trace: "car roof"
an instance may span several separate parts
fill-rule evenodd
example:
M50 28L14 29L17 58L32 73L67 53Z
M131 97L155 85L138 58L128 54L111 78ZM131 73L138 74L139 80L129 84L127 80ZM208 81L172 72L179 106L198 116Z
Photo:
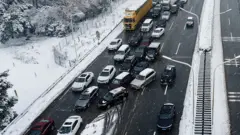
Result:
M110 91L109 92L113 94L114 95L115 95L123 91L124 89L125 91L125 88L121 86L121 87L116 88Z
M121 45L121 47L117 50L119 51L123 51L128 48L129 48L129 45L125 44Z
M153 20L151 19L149 19L149 18L145 20L144 23L149 23Z
M147 47L150 48L158 48L159 45L160 47L160 42L153 42Z
M122 80L125 76L129 75L129 72L123 72L121 73L115 77L115 79Z
M127 59L124 60L132 60L135 56L136 55L131 55L125 58Z
M40 121L35 124L32 128L35 129L42 129L44 126L45 125L49 123L50 122L52 121L49 119L41 119ZM47 123L47 121L48 121L48 122Z
M175 68L175 66L173 65L167 65L165 69L170 70L173 68Z
M81 75L77 77L79 78L84 78L89 74L91 73L89 72L85 72L81 74L79 74Z
M154 71L154 70L150 68L148 68L144 69L143 71L141 71L139 75L145 76L150 72Z
M189 17L186 19L192 20L193 18L194 17Z
M154 29L156 30L160 30L165 28L160 27L157 27L157 28Z
M98 86L92 86L88 88L81 93L83 94L91 94L94 90L98 88Z
M108 65L102 70L104 71L108 71L114 67L113 65Z

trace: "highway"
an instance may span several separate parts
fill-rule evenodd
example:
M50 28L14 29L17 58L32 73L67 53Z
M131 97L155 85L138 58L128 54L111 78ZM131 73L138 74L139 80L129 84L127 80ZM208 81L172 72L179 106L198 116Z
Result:
M240 21L239 8L239 0L234 0L230 1L226 0L221 0L221 12L229 9L233 9L231 11L221 15L221 30L223 47L224 57L225 60L231 59L240 54L240 48L239 44L240 40L240 29L239 25ZM231 135L239 135L240 133L239 125L240 123L240 119L239 115L240 109L239 107L240 103L240 86L239 82L240 78L239 67L239 60L235 60L231 62L226 64L225 65L225 71L227 90L228 100L231 129Z
M117 126L116 131L116 135L148 135L159 134L156 130L156 119L161 106L166 102L173 102L176 106L177 115L173 130L168 134L174 135L178 135L178 129L183 109L183 105L188 79L190 69L183 65L177 64L160 58L150 66L157 71L157 79L153 82L143 91L134 91L129 88L129 97L126 103L123 104L121 108L121 117ZM188 14L182 11L180 11L177 16L173 15L167 24L165 31L165 35L159 40L162 44L161 52L162 54L191 64L197 33L197 28L196 17L195 20L195 25L193 29L186 29L185 24ZM79 115L83 118L84 126L89 123L103 111L96 108L96 103L92 104L85 112L76 113L74 110L74 105L80 94L74 93L68 89L56 99L35 121L39 121L41 118L50 117L54 119L56 124L57 129L61 126L65 119L71 115ZM96 79L98 75L105 66L113 63L113 54L109 54L106 49L102 54L91 63L86 70L95 73L95 79L92 85L96 85ZM161 87L159 82L160 80L160 75L164 68L168 64L172 64L176 66L177 74L175 85L173 87L166 89ZM187 4L184 7L185 9L200 15L203 3L203 1L195 0L189 0ZM118 37L123 38L123 43L127 43L128 40L134 32L123 32ZM108 90L102 86L100 89L100 97L104 95ZM79 133L83 130L83 126L79 131ZM158 21L158 17L154 22ZM135 32L139 32L138 28Z

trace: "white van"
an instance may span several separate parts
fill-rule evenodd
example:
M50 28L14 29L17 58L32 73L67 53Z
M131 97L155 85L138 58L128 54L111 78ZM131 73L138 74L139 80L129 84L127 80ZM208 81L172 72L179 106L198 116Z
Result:
M153 26L153 20L151 19L146 19L143 23L141 27L141 31L144 32L146 32L150 31L150 30Z

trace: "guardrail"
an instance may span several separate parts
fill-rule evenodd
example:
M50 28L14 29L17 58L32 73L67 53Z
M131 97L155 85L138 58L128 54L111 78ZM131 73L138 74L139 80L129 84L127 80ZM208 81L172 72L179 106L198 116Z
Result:
M30 104L24 111L20 114L6 127L1 131L1 134L5 133L8 129L11 126L21 119L29 110L33 104L41 98L42 98L47 94L68 74L74 69L76 68L78 64L82 62L94 49L95 51L95 48L100 44L96 44L79 60L77 62L73 67L68 70L61 76L46 90ZM55 97L53 98L52 99L51 103L68 87L72 84L74 80L77 75L65 86L65 88L58 93L57 93ZM110 31L99 43L101 44L118 26L122 23L122 20L120 20L120 22L114 27ZM43 112L46 108L45 108L35 119ZM78 74L79 75L81 72Z

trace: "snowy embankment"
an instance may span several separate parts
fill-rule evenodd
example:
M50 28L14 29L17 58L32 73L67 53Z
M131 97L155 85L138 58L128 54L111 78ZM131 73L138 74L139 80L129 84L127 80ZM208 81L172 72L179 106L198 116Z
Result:
M225 75L224 65L220 65L222 64L224 59L223 54L223 49L221 37L221 32L220 11L220 0L215 0L214 20L213 29L213 39L212 60L212 74L211 78L215 78L215 80L211 80L216 82L214 84L212 81L212 86L215 85L214 88L215 92L213 92L214 96L213 103L213 124L212 129L213 135L230 135L230 126L229 113L228 106L227 93ZM215 68L216 70L214 75L214 72ZM212 76L215 75L215 77Z
M194 134L194 130L193 115L195 115L196 109L197 90L198 86L198 78L200 62L200 58L201 52L199 52L199 48L201 50L207 50L211 49L212 41L212 26L214 6L214 1L212 0L204 0L204 3L202 9L200 20L200 29L198 33L199 35L199 45L198 43L198 39L196 39L195 50L193 55L192 64L192 69L194 69L190 72L188 84L185 97L184 104L183 114L182 115L179 128L179 135L192 135ZM193 75L194 77L194 90L192 85L193 83ZM194 100L193 97L193 90L194 92ZM193 105L193 99L195 104ZM193 106L194 108L194 113L193 110Z

